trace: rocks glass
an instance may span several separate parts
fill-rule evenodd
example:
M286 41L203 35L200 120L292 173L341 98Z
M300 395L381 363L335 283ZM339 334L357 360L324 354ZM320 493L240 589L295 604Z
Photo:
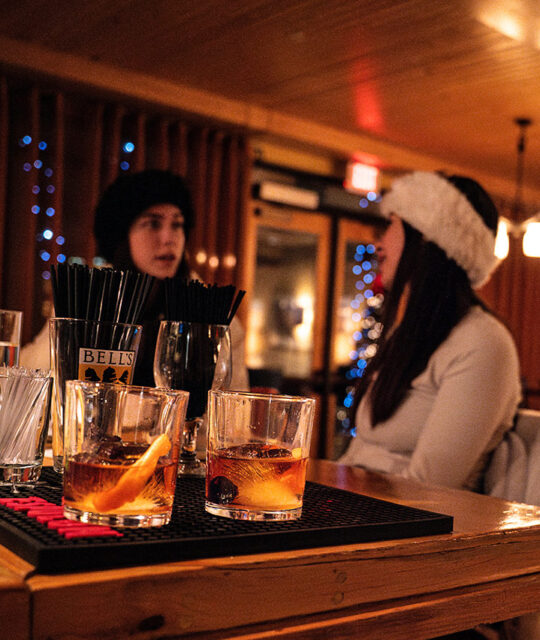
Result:
M314 416L315 400L311 398L282 395L227 391L210 391L208 409L208 432L205 510L212 514L232 518L250 520L284 520L295 519L301 517L311 434Z
M66 381L64 500L64 516L70 519L89 523L113 526L147 527L167 524L170 520L174 498L180 442L189 394L183 391L117 384L76 381Z

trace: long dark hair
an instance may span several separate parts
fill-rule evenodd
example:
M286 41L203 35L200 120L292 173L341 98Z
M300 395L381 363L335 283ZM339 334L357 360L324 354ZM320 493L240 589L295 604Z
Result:
M373 426L390 418L403 400L413 380L426 368L429 358L474 304L487 308L476 295L464 270L440 248L432 242L426 241L420 233L407 223L403 221L405 233L404 249L390 291L386 294L382 321L384 326L377 353L359 382L353 406L353 421L359 401L370 387L371 419ZM446 178L465 195L490 229L495 233L498 220L497 210L487 193L474 180L458 176ZM402 319L398 318L403 295L408 297Z

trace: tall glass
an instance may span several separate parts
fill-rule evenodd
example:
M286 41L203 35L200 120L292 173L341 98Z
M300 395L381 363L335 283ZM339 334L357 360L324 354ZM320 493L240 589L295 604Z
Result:
M232 372L230 331L229 326L189 322L161 321L157 340L154 363L154 378L157 386L187 390L190 395L178 469L179 475L193 475L204 476L205 472L204 464L198 459L196 454L197 434L206 410L208 391L212 389L225 389L229 387Z
M175 491L180 440L188 397L188 392L129 385L76 381L66 382L64 501L64 514L67 518L84 522L114 526L146 527L166 524L170 521Z
M252 520L284 520L295 519L301 516L315 405L315 399L305 397L228 391L210 391L208 413L208 441L205 509L211 514L230 518Z
M23 315L21 311L4 310L0 308L0 365L13 366L19 366L20 341L22 320Z
M54 389L52 407L52 434L53 464L55 471L62 473L64 464L63 457L65 386L67 380L83 380L97 382L117 383L122 385L131 384L142 330L141 325L106 322L67 318L54 318L49 321L51 358L51 363L54 379Z

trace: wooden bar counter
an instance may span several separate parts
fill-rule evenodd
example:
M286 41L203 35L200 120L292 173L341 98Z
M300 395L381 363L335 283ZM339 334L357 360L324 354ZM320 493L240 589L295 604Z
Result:
M540 508L513 503L471 493L439 488L324 461L310 461L310 480L377 498L454 516L454 530L451 534L244 556L226 557L143 566L119 569L60 575L43 575L4 547L0 547L0 637L4 640L35 638L39 640L197 638L208 640L235 638L326 639L421 640L467 628L540 610Z

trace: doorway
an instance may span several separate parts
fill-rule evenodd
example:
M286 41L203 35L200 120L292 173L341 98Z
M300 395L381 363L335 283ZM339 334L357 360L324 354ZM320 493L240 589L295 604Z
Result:
M358 360L354 347L362 330L372 291L370 285L376 265L374 253L376 224L353 220L322 212L309 212L255 201L251 223L248 286L248 306L246 328L246 358L252 382L257 386L274 388L283 393L316 397L318 410L312 445L312 455L334 460L346 446L349 432L344 416L346 397L354 380L345 376ZM359 260L363 252L365 259Z

